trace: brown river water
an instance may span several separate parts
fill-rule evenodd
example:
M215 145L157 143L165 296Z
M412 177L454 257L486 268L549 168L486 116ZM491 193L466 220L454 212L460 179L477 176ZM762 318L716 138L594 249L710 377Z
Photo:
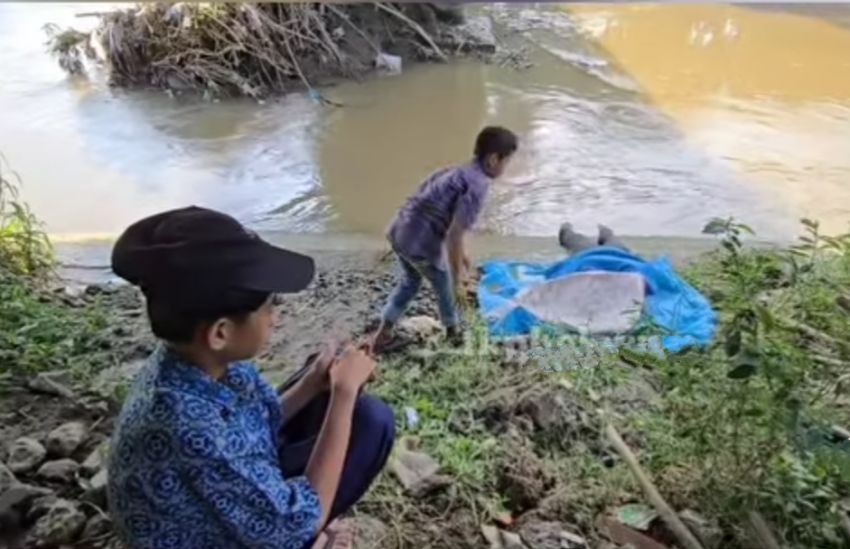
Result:
M57 240L70 241L113 235L136 218L166 208L195 204L223 209L261 230L290 233L379 235L402 200L431 169L467 159L476 130L491 122L509 126L521 136L522 148L505 178L494 185L480 230L498 235L551 236L565 219L586 230L603 221L626 235L696 237L709 217L733 215L751 224L764 239L784 240L795 236L800 216L817 218L832 233L849 227L850 208L850 6L660 5L495 5L473 8L494 18L497 31L513 46L524 46L535 66L523 71L466 60L444 65L405 66L402 75L345 83L322 91L343 108L323 107L300 93L262 104L246 100L211 102L196 98L171 98L162 92L110 90L95 71L88 80L67 78L44 50L44 22L85 27L95 21L74 16L94 5L1 3L0 12L0 149L23 179L25 195Z

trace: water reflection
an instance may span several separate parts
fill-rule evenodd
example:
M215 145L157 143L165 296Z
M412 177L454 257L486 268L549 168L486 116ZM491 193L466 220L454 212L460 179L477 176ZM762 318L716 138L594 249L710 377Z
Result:
M828 231L844 230L850 217L850 185L846 184L850 168L850 141L847 136L850 101L850 28L832 23L837 6L797 6L794 11L737 6L670 5L612 6L575 6L568 7L584 33L600 44L611 58L636 81L653 106L668 115L692 144L713 158L720 159L743 176L744 181L758 190L778 197L790 215L809 215L822 219Z
M346 107L325 109L301 94L263 105L248 101L213 103L168 97L162 93L111 91L99 81L69 80L43 51L43 22L80 23L72 14L85 6L0 4L0 64L8 75L0 83L0 148L24 177L27 196L54 233L115 233L134 218L161 209L195 203L224 209L261 228L287 231L379 233L405 197L431 169L468 158L476 131L486 123L504 124L520 133L524 145L504 182L495 187L482 219L484 231L547 236L565 218L586 230L603 221L631 234L696 235L707 216L733 214L746 219L767 237L780 238L793 234L796 217L806 214L822 219L831 231L850 218L850 141L846 138L850 109L850 31L827 16L732 6L644 5L497 6L489 8L510 41L527 46L535 66L525 72L468 62L447 65L405 67L403 75L344 84L325 92Z

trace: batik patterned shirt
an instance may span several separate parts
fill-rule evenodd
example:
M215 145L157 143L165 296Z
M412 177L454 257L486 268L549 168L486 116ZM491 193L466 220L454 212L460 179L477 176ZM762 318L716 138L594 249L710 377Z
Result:
M315 536L321 511L317 493L305 477L283 478L278 459L278 432L283 418L275 390L263 381L254 367L246 363L233 364L220 382L213 379L198 368L185 363L162 348L153 355L135 381L119 417L109 453L108 472L108 492L113 520L122 539L134 549L168 549L301 548Z

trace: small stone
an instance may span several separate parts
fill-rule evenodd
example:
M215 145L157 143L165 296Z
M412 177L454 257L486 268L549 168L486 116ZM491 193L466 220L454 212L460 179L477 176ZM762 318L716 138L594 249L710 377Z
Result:
M353 549L371 549L377 547L382 547L388 535L388 527L381 521L371 516L358 514L357 516L344 518L339 520L340 529L347 529L353 533L353 541L352 545Z
M63 459L45 462L40 468L37 473L38 476L47 480L59 482L69 482L73 481L76 474L80 467L78 463L72 459L68 458L61 458Z
M62 290L65 296L75 299L83 296L86 289L84 285L67 285Z
M58 499L56 495L52 493L40 496L34 499L27 514L27 521L34 522L39 518L45 515Z
M585 539L575 534L571 533L566 525L562 523L553 521L547 521L531 520L523 524L520 530L520 535L522 539L528 546L537 549L579 549L587 547L587 543Z
M46 547L74 542L86 524L86 517L76 502L63 499L57 499L46 513L37 520L29 535L31 540L36 547Z
M442 333L442 325L436 319L422 315L402 319L398 324L398 330L419 341L425 341L438 334Z
M482 534L489 544L490 549L526 549L519 535L515 533L499 529L494 526L484 525L481 528Z
M415 495L422 495L450 484L450 480L438 474L439 464L430 456L422 452L414 451L408 439L400 444L389 464L390 469L409 492Z
M20 437L11 446L9 451L8 466L11 471L15 473L22 473L30 471L40 465L46 456L46 450L42 444L33 438L27 437Z
M97 538L109 533L112 528L112 523L108 516L101 514L96 514L87 522L85 527L81 536L81 540L89 540L93 538Z
M108 474L106 468L102 468L98 473L91 478L88 482L89 487L84 493L82 497L83 500L102 507L106 502L106 490L108 482Z
M52 455L63 457L68 457L78 448L85 438L87 434L87 430L84 424L80 422L69 422L55 429L48 434L46 444L47 451Z
M91 453L84 461L81 466L82 472L87 475L93 475L103 467L106 458L108 454L109 443L108 440L102 443L96 448Z
M35 392L58 396L68 398L73 398L73 392L68 386L71 382L70 375L64 371L52 371L50 372L41 372L36 377L29 380L28 384L28 388Z
M18 482L13 472L4 464L0 461L0 495L1 495Z
M0 531L13 531L20 526L23 518L27 513L27 508L33 500L39 497L50 493L50 490L25 484L18 484L5 491L0 498Z

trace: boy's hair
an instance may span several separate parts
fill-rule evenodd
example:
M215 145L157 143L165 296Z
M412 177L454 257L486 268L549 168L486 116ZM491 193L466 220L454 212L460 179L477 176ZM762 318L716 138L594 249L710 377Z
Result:
M496 126L490 126L484 128L478 135L476 139L474 153L476 159L480 162L484 161L490 154L496 154L500 160L511 155L517 150L518 144L518 138L513 132L505 128Z
M147 313L152 331L157 338L171 343L180 344L191 343L198 328L222 318L228 318L237 323L244 322L248 315L258 310L269 298L270 293L244 290L228 290L221 301L222 305L204 310L195 308L190 309L176 305L174 301L164 296L160 297L148 296L146 300Z

